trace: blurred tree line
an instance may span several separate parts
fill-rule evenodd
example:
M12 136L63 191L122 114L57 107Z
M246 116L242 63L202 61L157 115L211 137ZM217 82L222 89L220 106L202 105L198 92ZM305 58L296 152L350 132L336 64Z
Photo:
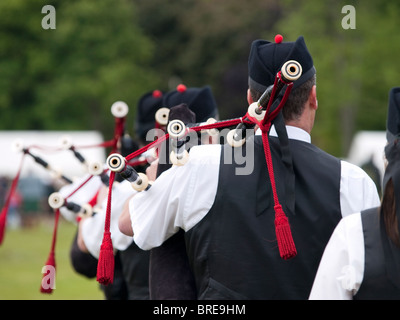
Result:
M114 122L109 109L114 101L123 100L130 106L127 129L134 135L133 124L136 104L141 95L153 89L170 90L181 82L189 86L211 85L219 107L221 120L244 115L247 107L246 97L247 83L247 59L251 42L259 37L273 41L275 33L281 33L286 41L295 41L300 34L304 36L317 68L317 86L319 109L312 137L314 143L337 156L346 156L353 134L358 130L385 130L388 92L391 87L400 85L397 80L399 67L400 37L399 28L400 4L397 0L371 1L250 0L246 1L179 0L167 2L160 0L84 0L15 0L0 2L0 130L100 130L107 140L112 137ZM41 23L45 15L40 12L44 5L53 5L56 10L56 29L43 29ZM353 5L356 11L356 29L342 29L342 20L345 15L342 11L343 5Z

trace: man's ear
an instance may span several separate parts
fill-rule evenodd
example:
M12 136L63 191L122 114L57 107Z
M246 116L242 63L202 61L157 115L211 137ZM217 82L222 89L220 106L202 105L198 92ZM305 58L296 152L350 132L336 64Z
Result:
M247 100L249 105L253 103L254 102L251 95L250 90L249 88L247 91Z
M316 85L314 85L310 91L309 99L308 100L310 105L313 109L317 110L318 106L317 96L316 89Z

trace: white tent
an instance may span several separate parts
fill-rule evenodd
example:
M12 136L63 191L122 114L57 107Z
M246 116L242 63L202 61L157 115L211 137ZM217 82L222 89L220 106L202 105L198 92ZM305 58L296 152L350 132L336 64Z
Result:
M381 178L381 183L383 176L385 167L384 160L384 150L386 143L386 131L360 131L354 136L349 152L348 156L346 160L351 163L355 164L361 167L371 162L378 170Z
M12 179L16 176L18 170L23 159L21 174L21 178L31 176L49 181L53 179L52 173L39 164L29 155L24 156L21 150L16 150L17 145L22 146L29 149L32 154L39 157L48 163L50 167L60 172L65 176L71 179L81 176L87 172L85 166L76 158L71 150L62 148L62 141L69 141L84 158L88 162L95 161L105 163L106 156L104 147L87 147L97 145L103 142L103 138L102 134L96 131L0 131L0 146L1 150L0 165L0 175Z

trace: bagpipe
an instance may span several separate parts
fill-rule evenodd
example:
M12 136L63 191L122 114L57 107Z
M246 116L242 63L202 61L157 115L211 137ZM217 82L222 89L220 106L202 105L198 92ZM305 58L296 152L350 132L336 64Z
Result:
M70 150L75 158L86 167L87 177L77 183L67 196L63 196L58 192L51 193L48 199L48 205L54 210L55 216L52 241L49 255L45 265L55 267L55 256L56 238L60 212L60 208L63 207L76 214L76 220L79 221L82 217L96 215L96 206L98 191L96 191L92 199L87 203L79 204L68 199L91 181L93 177L99 176L103 185L109 187L109 181L108 168L104 166L102 162L96 161L89 161L77 150L87 148L111 148L111 152L117 152L125 131L125 125L126 119L129 109L126 103L117 100L111 107L111 113L115 120L114 134L112 139L101 143L89 145L73 145L71 140L67 135L60 138L58 146L50 146L36 145L24 146L23 141L18 139L12 143L13 151L22 153L22 158L17 173L12 182L7 198L0 214L0 245L4 239L7 216L10 200L17 187L20 176L23 166L25 156L30 156L39 165L48 171L52 178L56 179L61 181L63 185L73 185L75 179L68 177L52 165L43 156L39 156L31 149L38 149L44 152L57 152L65 150ZM42 280L42 284L40 290L43 293L51 293L52 291L50 284L55 282L45 274ZM142 166L148 163L147 158L143 156L132 160L129 164L133 167Z
M125 156L117 152L119 143L124 133L124 127L128 106L120 101L112 104L111 111L115 119L115 126L113 139L92 147L111 147L111 152L107 158L105 169L99 162L89 163L77 150L83 147L72 145L65 137L62 143L62 148L70 150L79 161L87 166L89 176L68 195L63 197L56 193L49 196L49 206L55 210L55 219L51 249L46 264L55 267L55 251L57 227L60 213L60 209L63 205L80 216L93 214L96 200L96 196L85 205L72 202L69 198L95 176L101 176L104 184L108 187L107 204L103 237L97 267L97 281L101 284L107 285L113 282L114 268L114 250L112 245L110 229L111 201L113 186L117 174L129 181L134 189L139 192L145 192L152 187L146 176L134 168L138 165L146 162L145 154L159 147L163 142L170 141L172 150L169 155L171 163L178 166L183 165L191 158L188 149L189 137L191 133L200 134L204 132L211 136L219 136L219 129L226 128L232 128L227 135L227 143L234 148L240 147L246 142L246 129L253 129L257 126L261 129L267 166L271 181L274 198L276 218L275 222L279 251L283 259L289 259L297 254L291 234L287 218L283 211L278 199L276 191L271 156L268 141L268 134L272 122L282 109L288 98L294 82L301 76L302 70L301 65L296 61L291 60L285 63L276 75L274 84L267 88L258 100L250 105L245 115L234 119L218 121L213 118L204 123L185 123L177 118L168 122L169 114L169 108L161 108L156 114L156 127L164 130L165 134L139 149ZM71 183L72 180L56 171L44 160L34 155L29 148L20 148L24 155L30 155L39 164L54 173L66 183ZM0 244L3 238L9 199L8 197L0 215ZM42 281L41 292L51 293L52 289ZM11 186L11 193L16 187L20 172L19 170Z
M52 167L48 162L41 157L34 154L30 151L30 147L25 147L23 146L23 142L20 140L16 140L18 141L14 141L13 148L15 151L19 152L19 151L23 152L23 154L31 156L34 160L37 163L50 172L53 177L55 178L59 178L63 180L67 183L72 183L72 179L64 175L61 171L57 169ZM81 156L78 152L79 156Z
M180 119L170 120L166 129L167 133L136 151L124 157L118 154L110 154L106 161L110 171L110 185L112 185L116 173L121 174L124 178L133 183L133 187L141 186L141 191L147 191L152 185L129 165L130 160L170 139L172 148L170 155L170 160L175 166L184 165L190 157L190 153L186 150L185 146L190 139L186 138L193 132L200 133L205 131L209 134L215 135L217 129L232 128L227 135L227 143L234 148L240 147L246 142L246 129L254 129L257 125L261 130L265 156L272 187L274 202L276 234L280 254L283 259L289 259L295 256L297 252L293 240L288 220L279 202L273 171L272 159L269 145L268 136L272 123L284 106L292 89L294 82L302 75L302 67L297 61L291 60L285 63L276 75L274 84L268 87L258 100L250 105L247 112L243 117L227 120L218 121L211 119L205 123L185 124ZM112 244L110 238L109 225L111 210L112 187L108 194L108 202L103 240L100 252L97 279L102 284L112 283L113 277ZM164 114L162 118L165 120L168 117Z

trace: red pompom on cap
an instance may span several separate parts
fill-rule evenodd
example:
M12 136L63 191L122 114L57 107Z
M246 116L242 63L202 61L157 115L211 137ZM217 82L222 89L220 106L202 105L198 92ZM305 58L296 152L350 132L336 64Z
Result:
M281 34L277 34L275 37L275 43L279 44L280 43L283 41L283 36Z
M177 87L177 91L181 93L185 92L187 88L184 84L179 84Z
M153 97L156 98L161 98L162 96L162 92L159 90L154 90L152 94Z

